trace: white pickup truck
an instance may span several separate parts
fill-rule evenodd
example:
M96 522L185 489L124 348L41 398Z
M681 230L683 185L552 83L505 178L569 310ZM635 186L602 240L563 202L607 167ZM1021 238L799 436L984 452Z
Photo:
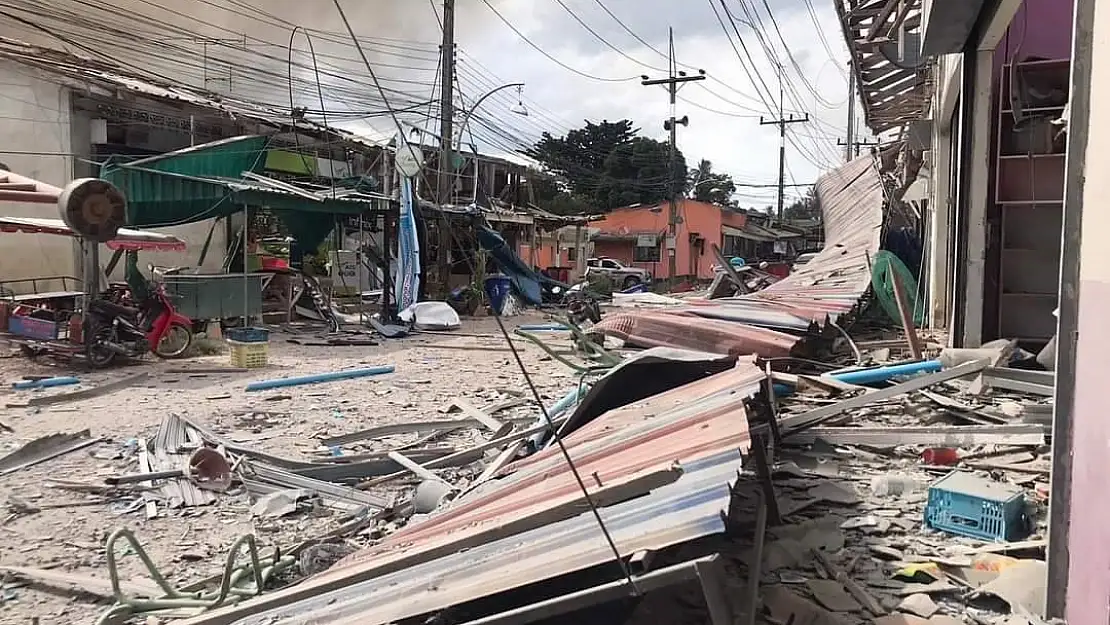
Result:
M610 277L616 287L622 289L630 288L639 284L650 284L652 280L651 273L643 269L623 265L620 261L606 257L588 258L586 262L587 267L586 272L587 276L593 273L601 273Z

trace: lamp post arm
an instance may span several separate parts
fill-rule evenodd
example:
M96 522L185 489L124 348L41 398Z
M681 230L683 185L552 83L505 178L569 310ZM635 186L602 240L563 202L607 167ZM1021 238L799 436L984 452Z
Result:
M509 83L495 88L481 96L470 108L466 113L462 121L459 126L459 131L456 143L456 152L461 149L462 136L464 129L466 129L473 114L485 100L497 92L510 88L519 87L523 87L525 83Z

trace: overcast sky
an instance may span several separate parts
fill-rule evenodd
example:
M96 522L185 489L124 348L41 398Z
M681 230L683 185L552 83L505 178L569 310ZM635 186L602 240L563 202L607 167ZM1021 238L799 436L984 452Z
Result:
M689 72L704 68L710 79L683 87L676 114L689 116L690 126L679 130L679 146L691 166L703 157L744 185L774 184L777 177L778 133L775 126L760 125L760 117L777 116L777 102L764 103L740 62L735 31L728 39L713 7L732 29L721 3L736 17L740 36L773 100L779 96L776 69L764 46L785 65L786 115L810 115L811 122L788 125L787 183L807 184L842 160L847 106L846 51L831 0L488 0L503 17L499 18L483 0L456 0L457 102L467 108L495 85L522 81L527 118L511 113L518 96L514 89L503 91L483 102L468 127L482 152L497 153L521 148L546 131L559 135L585 121L630 119L648 136L664 140L668 103L663 87L642 87L639 76L665 77L668 27L673 27L678 63ZM314 43L328 120L392 136L395 128L384 115L359 120L360 112L382 111L381 100L331 0L26 0L25 17L47 28L0 21L0 33L57 47L77 41L104 54L129 67L155 67L159 75L233 96L265 102L279 111L289 110L288 47L294 25L314 29ZM437 116L435 105L414 105L434 99L441 0L340 0L358 36L369 38L364 48L394 107L411 109L401 117L436 130L423 119ZM294 105L321 109L306 38L294 38ZM774 203L775 189L742 188L737 198L744 206L765 206ZM60 43L42 32L64 32L67 43ZM203 45L197 34L220 41Z
M714 13L710 0L601 0L634 34L666 54L668 26L673 27L678 62L705 70L711 80L687 85L681 92L676 114L690 116L690 126L679 131L679 145L690 164L704 157L743 183L768 184L777 181L778 128L759 125L760 115L770 119L772 112L761 102ZM483 9L462 14L457 27L458 39L466 54L460 62L474 58L503 80L525 82L525 102L542 108L544 119L528 120L542 123L553 118L566 126L583 120L632 118L648 136L665 139L662 121L668 114L667 94L662 87L643 87L638 81L602 82L577 75L548 59L524 42L478 0L459 0ZM835 144L845 133L847 110L846 50L831 1L812 0L813 17L804 0L772 0L768 2L786 44L810 85L803 83L788 57L761 0L754 0L764 27L760 32L786 66L786 77L799 95L787 98L787 115L809 113L813 122L789 126L794 140L803 150L787 143L788 180L811 183L820 172L841 162L843 149ZM565 5L621 53L607 46L574 20L556 0L505 0L495 5L505 18L541 49L576 70L604 79L665 75L667 59L635 39L594 0L561 0ZM740 25L740 32L761 76L777 97L778 83L775 70L753 29ZM741 204L773 203L774 189L741 189ZM735 17L747 20L738 0L724 0Z

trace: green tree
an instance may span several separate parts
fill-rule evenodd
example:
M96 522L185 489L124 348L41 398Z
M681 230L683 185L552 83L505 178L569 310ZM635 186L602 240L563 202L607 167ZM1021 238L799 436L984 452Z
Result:
M604 120L597 124L587 121L584 127L572 130L562 137L557 137L545 132L537 143L524 153L539 162L549 171L563 178L569 186L569 191L580 196L589 197L593 195L605 161L616 148L628 144L637 134L630 120L611 122Z
M822 219L820 200L815 191L815 187L810 187L805 195L784 207L784 218L790 220Z
M530 188L532 201L539 207L549 212L559 215L568 215L585 214L591 212L589 201L571 192L567 183L554 175L530 167L527 173L527 183Z
M668 199L672 194L681 196L687 187L685 158L680 151L676 152L674 167L669 166L670 148L668 144L643 137L635 137L630 142L615 149L603 164L602 176L594 196L599 207L605 210L638 203L653 204Z
M688 176L689 197L698 201L727 206L732 204L731 198L737 189L731 175L713 172L711 160L701 159L695 168L690 169Z
M570 131L563 137L555 137L547 133L524 154L534 159L565 184L564 192L570 195L559 200L565 210L573 210L574 206L588 205L595 210L602 211L634 203L657 203L667 198L673 193L681 195L687 187L686 164L681 152L677 152L673 171L669 166L669 144L638 136L630 120L616 122L587 123L583 128ZM550 194L550 201L554 202L559 194Z

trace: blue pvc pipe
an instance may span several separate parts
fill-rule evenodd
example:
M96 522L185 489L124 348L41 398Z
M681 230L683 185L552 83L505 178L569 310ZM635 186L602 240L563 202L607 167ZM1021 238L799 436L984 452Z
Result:
M851 384L864 385L887 381L897 377L910 376L923 373L932 373L942 370L942 363L938 360L930 360L920 362L901 364L839 373L827 376L842 382ZM791 395L795 390L784 384L776 383L773 388L776 396L783 397Z
M585 385L575 387L553 405L547 409L547 413L552 419L556 419L563 413L575 406L580 399L588 393L590 386ZM534 448L538 448L551 433L547 431L543 431L535 434L529 440L532 444ZM547 422L545 417L541 414L533 426L545 425Z
M326 373L281 379L259 381L248 384L246 391L251 392L302 385L322 383L391 373L396 369L391 365L347 370Z
M79 384L80 382L76 377L55 377L38 380L26 380L12 383L12 389L21 390L41 388L46 388Z
M942 367L940 360L929 360L920 362L910 363L839 373L829 376L839 381L851 384L864 385L887 381L896 377L908 376L923 373L930 373L940 371Z

